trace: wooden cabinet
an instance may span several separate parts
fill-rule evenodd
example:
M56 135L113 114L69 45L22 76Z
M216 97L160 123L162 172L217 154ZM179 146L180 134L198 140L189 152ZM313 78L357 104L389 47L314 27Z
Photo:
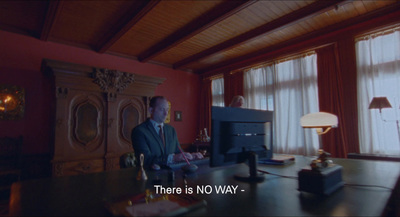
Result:
M119 168L119 157L127 152L133 151L130 136L132 128L147 119L147 113L149 98L154 95L155 88L164 81L164 78L159 78L100 68L68 63L52 60L44 60L42 70L54 80L54 98L54 138L52 164L53 176L71 175L117 169Z

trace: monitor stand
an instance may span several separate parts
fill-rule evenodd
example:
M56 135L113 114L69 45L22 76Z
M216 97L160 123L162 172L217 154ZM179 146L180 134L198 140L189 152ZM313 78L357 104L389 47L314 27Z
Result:
M245 182L261 182L265 180L264 174L260 173L257 171L258 157L256 153L254 152L250 152L248 153L249 169L249 173L245 173L237 174L234 176L237 180Z

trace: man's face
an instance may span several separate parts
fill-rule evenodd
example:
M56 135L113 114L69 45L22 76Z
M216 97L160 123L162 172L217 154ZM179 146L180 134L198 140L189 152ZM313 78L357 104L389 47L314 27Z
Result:
M234 107L239 107L239 108L243 106L244 103L243 98L238 98L236 102L231 106Z
M167 100L163 99L158 99L155 107L154 108L150 108L151 117L155 122L159 123L163 123L166 119L168 113L169 107Z
M243 99L242 98L238 98L240 99L236 102L236 107L242 107L244 103Z

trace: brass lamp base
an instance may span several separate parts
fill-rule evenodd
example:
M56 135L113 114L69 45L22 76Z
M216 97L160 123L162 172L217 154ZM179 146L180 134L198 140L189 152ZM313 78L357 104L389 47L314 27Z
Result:
M299 186L298 190L300 191L323 195L329 195L333 192L342 187L344 183L342 180L342 167L338 165L332 164L325 168L313 169L310 168L304 169L298 172L298 178Z

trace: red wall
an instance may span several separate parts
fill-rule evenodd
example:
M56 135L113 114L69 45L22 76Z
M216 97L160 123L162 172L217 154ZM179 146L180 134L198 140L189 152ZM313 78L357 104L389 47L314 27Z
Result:
M0 31L0 84L7 84L18 85L25 88L26 96L25 116L20 120L0 120L0 137L5 136L16 136L20 135L24 136L24 142L23 151L25 154L48 153L50 152L52 125L50 117L52 109L49 102L51 95L50 81L43 74L40 70L41 64L44 58L57 60L74 63L119 70L133 73L166 78L163 84L157 87L155 95L163 95L167 97L171 103L171 125L175 127L177 131L180 143L184 144L191 143L194 139L198 131L198 127L200 87L200 77L195 74L176 70L152 64L142 63L137 61L105 54L99 54L93 51L50 42L46 42L33 38L3 31ZM173 111L182 111L183 122L174 122Z

